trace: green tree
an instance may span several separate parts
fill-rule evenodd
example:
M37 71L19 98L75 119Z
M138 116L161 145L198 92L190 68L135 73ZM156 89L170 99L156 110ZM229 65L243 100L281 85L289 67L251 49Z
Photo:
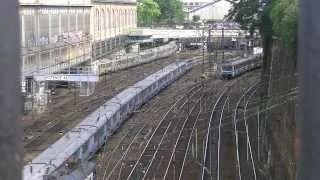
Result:
M243 29L248 30L252 35L255 29L259 29L264 38L271 38L275 36L283 42L289 48L295 51L296 50L297 36L297 0L273 0L268 3L263 10L259 9L259 0L233 0L233 8L229 11L228 18L235 21L239 23Z
M155 1L151 0L142 0L141 2L140 0L137 11L138 15L138 22L139 26L150 26L161 14L159 6Z
M184 19L184 14L182 1L178 0L155 0L159 5L161 13L161 14L158 19L159 22L170 23L178 23L183 21Z
M249 30L250 34L252 35L254 31L258 27L260 23L259 14L259 0L233 0L229 1L232 2L233 6L230 10L227 16L228 20L233 20L240 24L242 29L247 30Z
M200 16L198 15L193 15L192 18L193 23L194 22L198 22L200 20Z
M277 0L273 2L272 7L270 14L273 23L272 28L274 32L274 35L280 39L287 47L295 51L296 51L297 39L298 19L297 14L298 16L298 11L297 0Z

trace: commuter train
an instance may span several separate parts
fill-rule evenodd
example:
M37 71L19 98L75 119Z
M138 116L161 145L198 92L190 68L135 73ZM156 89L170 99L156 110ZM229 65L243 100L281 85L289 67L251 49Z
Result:
M53 144L24 167L24 173L23 171L24 180L56 180L87 179L94 179L93 175L95 171L95 163L93 159L95 152L106 143L108 139L135 110L136 110L162 89L167 86L191 68L193 62L189 60L172 64L140 81L134 85L123 91L110 100L108 101L84 119L82 122L72 129L56 142Z
M249 71L254 69L259 68L262 66L262 59L261 54L257 54L245 58L235 59L229 60L229 61L222 64L221 67L220 77L224 79L234 78L235 77L245 73Z
M102 60L93 62L94 66L98 66L99 75L124 69L135 66L155 60L161 58L167 57L175 53L176 52L178 47L174 41L172 41L165 45L145 50L137 54L133 54L126 56L120 57L119 59L115 60Z

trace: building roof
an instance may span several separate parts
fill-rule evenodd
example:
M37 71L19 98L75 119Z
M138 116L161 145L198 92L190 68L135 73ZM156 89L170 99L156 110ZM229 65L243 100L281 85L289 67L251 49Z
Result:
M92 0L92 2L103 3L114 3L129 4L136 4L137 2L137 0Z
M22 6L90 6L91 4L91 0L56 0L19 0L19 4Z

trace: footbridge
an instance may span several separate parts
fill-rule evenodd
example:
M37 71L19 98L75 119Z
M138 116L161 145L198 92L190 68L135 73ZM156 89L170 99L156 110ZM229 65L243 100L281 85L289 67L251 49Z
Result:
M208 29L207 30L203 29L154 29L142 28L135 31L134 31L129 34L131 36L150 36L151 39L166 39L164 38L171 39L183 39L194 38L207 37L209 36ZM237 29L223 29L225 30L219 29L211 29L210 37L221 37L222 35L225 37L242 37L246 36L245 31Z

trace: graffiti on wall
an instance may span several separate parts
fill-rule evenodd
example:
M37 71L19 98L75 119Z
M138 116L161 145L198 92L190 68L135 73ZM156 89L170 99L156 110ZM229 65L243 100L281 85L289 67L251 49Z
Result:
M64 42L73 44L76 43L84 41L88 39L87 35L82 31L76 31L72 32L66 32L62 34L62 35L58 37L58 41L61 40Z
M89 39L89 35L84 33L83 31L75 31L73 32L64 32L63 34L59 35L54 35L51 37L48 36L50 35L46 35L36 36L35 34L29 35L26 39L26 43L27 47L32 47L43 46L52 44L53 45L59 43L75 44L81 42L87 41Z
M41 46L48 45L50 41L49 40L49 36L47 35L37 36L34 34L26 38L27 47L32 47Z

